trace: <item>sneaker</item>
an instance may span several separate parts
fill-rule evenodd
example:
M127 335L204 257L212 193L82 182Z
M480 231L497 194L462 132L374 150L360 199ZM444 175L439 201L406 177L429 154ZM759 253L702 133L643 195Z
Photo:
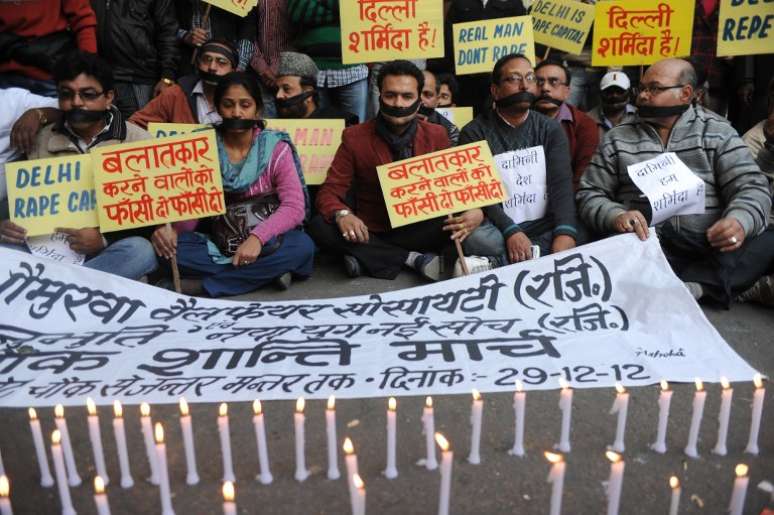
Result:
M739 295L735 300L739 302L756 302L768 306L774 306L774 275L762 276L752 287L751 287Z
M482 256L466 256L464 257L469 273L472 274L482 272L494 269L496 266L489 257ZM453 273L453 277L460 277L464 275L461 260L458 258L455 263Z
M278 290L283 291L288 290L291 284L292 280L292 276L290 272L284 274L275 278L273 282L275 286Z
M439 255L432 253L425 253L417 257L414 262L413 266L422 277L434 282L440 280L441 260Z
M349 255L345 255L344 258L345 272L348 277L352 278L356 278L362 275L361 265L357 259L353 256Z
M684 282L684 284L693 298L697 301L702 298L704 293L702 287L699 283L695 282Z

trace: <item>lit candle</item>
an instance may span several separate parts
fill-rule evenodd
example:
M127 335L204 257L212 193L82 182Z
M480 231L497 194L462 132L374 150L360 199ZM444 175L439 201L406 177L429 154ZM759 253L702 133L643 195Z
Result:
M332 394L328 399L325 413L326 423L327 448L328 456L328 467L327 478L333 480L340 478L337 459L337 446L336 423L335 398Z
M0 477L0 515L13 515L13 513L9 497L10 493L10 486L9 481L6 475L2 474Z
M101 477L103 484L107 484L109 480L106 470L105 462L98 416L96 406L93 400L89 397L86 402L88 415L87 420L90 440L92 447L97 475Z
M78 487L81 483L81 479L78 473L71 444L67 423L64 414L64 409L61 404L57 404L54 411L55 415L55 424L61 435L61 446L67 471L68 483L71 487Z
M232 481L225 481L222 488L223 500L224 498L223 507L223 515L237 515L237 510L235 500L235 489L234 485Z
M513 448L511 449L510 454L516 456L524 456L525 454L523 441L524 439L524 424L526 393L523 389L523 384L520 380L516 380L516 390L514 394L514 405L513 403L515 418L515 435Z
M2 457L2 453L0 451L0 475L5 475L5 471Z
M472 430L471 431L471 437L470 452L467 459L470 464L480 464L480 445L482 420L483 402L480 394L476 389L472 389L472 395L473 399L471 407L471 412L470 421Z
M700 378L695 379L696 390L693 401L691 424L690 423L688 442L684 451L687 456L694 458L698 458L697 443L706 397L706 392L703 388L703 384Z
M264 418L262 411L262 406L260 400L256 399L253 403L254 416L253 421L256 437L259 463L260 469L259 479L261 483L265 485L269 484L273 481L273 477L270 471L265 429Z
M219 415L217 421L221 449L223 469L223 480L227 482L231 482L235 481L235 475L233 470L233 466L230 437L230 428L228 414L228 408L227 403L221 403L219 407Z
M189 408L186 399L181 397L179 401L180 419L181 430L183 439L187 469L186 482L189 486L199 483L199 478L197 468L194 442L192 424L192 418L189 412Z
M121 403L116 399L113 404L114 411L113 428L117 446L121 476L121 487L126 489L132 487L134 483L131 475L125 432Z
M735 469L736 478L734 482L732 494L729 506L729 511L730 515L742 515L744 507L746 494L749 481L747 464L738 464Z
M442 452L441 457L441 479L438 510L438 515L448 515L449 513L452 466L453 453L450 449L449 441L440 433L435 433L435 439Z
M573 391L568 382L564 378L560 378L559 381L561 388L559 407L562 412L562 416L560 442L554 447L564 453L570 452L571 448L570 441L570 433Z
M765 390L763 386L762 376L756 372L753 381L756 388L754 394L751 415L751 424L749 437L745 452L750 454L757 455L759 451L758 444L758 437L760 428Z
M544 454L546 458L552 465L549 474L547 478L547 482L552 484L552 489L550 505L550 515L559 515L561 512L561 507L563 491L563 485L566 465L561 454L546 452Z
M94 479L94 500L98 515L110 515L111 513L107 497L105 493L105 483L101 476L97 475Z
M436 455L434 437L435 430L434 425L434 415L433 402L431 397L427 396L425 400L425 405L423 409L422 421L423 423L423 431L426 441L426 453L425 466L427 470L435 470L438 466Z
M672 476L669 481L670 486L672 490L669 511L669 515L678 515L679 503L680 502L681 490L679 479L675 476Z
M365 485L360 475L356 473L352 477L354 488L355 498L353 502L354 509L353 510L353 515L365 515L366 496Z
M387 422L387 464L383 474L389 479L392 479L398 477L398 472L396 466L396 400L393 396L388 399Z
M617 515L619 510L621 493L623 482L623 476L625 464L620 454L612 451L607 451L606 456L611 462L611 471L608 483L607 490L608 496L607 515Z
M612 446L613 450L620 453L624 453L625 447L624 440L629 398L629 394L620 383L616 383L615 387L617 392L616 398L610 411L610 414L618 413L615 440Z
M29 408L28 412L30 420L30 426L41 477L41 486L46 487L50 487L54 485L54 480L51 474L45 449L40 422L37 417L35 408Z
M61 443L61 431L58 429L52 432L51 441L51 448L58 491L62 508L62 515L77 515L72 503L69 490L65 465Z
M728 380L724 377L721 377L720 381L723 388L721 394L721 403L718 420L719 420L718 437L716 445L712 452L719 455L724 456L727 454L727 450L726 445L733 391Z
M666 452L666 438L667 428L671 399L673 392L669 387L667 381L662 379L660 382L661 390L658 401L659 409L658 427L656 441L651 445L651 449L658 453L662 454Z
M354 451L354 447L350 438L346 437L343 444L343 448L345 455L345 461L347 472L347 481L350 494L351 506L353 513L355 509L354 501L355 496L353 480L352 479L354 475L358 473L358 465L357 456Z
M156 422L154 429L154 434L156 445L156 459L159 475L160 496L162 509L162 515L174 515L174 510L172 505L170 487L167 464L166 447L164 440L164 431L161 423Z
M295 442L295 449L296 465L295 478L298 482L303 481L309 477L309 471L306 469L304 448L305 444L305 436L304 432L305 426L305 418L304 413L305 401L303 397L298 397L296 404L296 410L294 414Z
M147 459L148 459L151 475L149 479L149 482L154 485L158 485L159 480L158 477L157 465L155 459L152 423L150 415L150 407L148 403L144 402L140 406L140 411L141 415L140 419Z

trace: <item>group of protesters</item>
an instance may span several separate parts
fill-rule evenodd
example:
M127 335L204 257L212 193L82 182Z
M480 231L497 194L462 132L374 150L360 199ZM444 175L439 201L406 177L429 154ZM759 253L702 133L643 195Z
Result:
M580 56L548 55L536 64L522 54L503 55L489 73L455 77L448 60L396 61L350 66L342 64L338 0L262 0L243 18L198 0L31 0L0 5L0 163L88 153L92 148L150 138L149 122L214 125L226 207L225 215L141 229L102 233L98 228L59 227L74 251L86 256L84 267L163 285L173 262L187 282L186 292L214 296L239 295L271 283L282 289L312 274L317 249L340 256L347 275L393 279L406 267L435 282L445 276L445 259L459 242L466 257L457 258L452 275L482 271L573 248L613 234L629 232L647 240L653 216L648 200L630 178L627 167L672 151L704 184L704 213L675 216L654 226L664 253L692 295L727 306L735 300L774 304L774 226L770 226L774 172L774 83L760 65L741 87L747 107L729 97L730 61L707 56L698 34L692 58L661 60L646 68L597 70L578 64ZM392 228L376 170L381 165L485 139L494 155L539 146L545 154L547 208L540 219L516 222L499 204ZM299 155L287 133L266 129L264 118L344 119L347 127L322 186L306 187ZM446 23L526 14L521 0L451 0L446 7ZM25 251L26 230L10 221L4 176L0 190L0 246ZM453 106L473 106L476 118L459 128L436 110ZM697 1L697 15L714 21L717 29L717 2ZM766 99L768 109L755 114L754 93Z

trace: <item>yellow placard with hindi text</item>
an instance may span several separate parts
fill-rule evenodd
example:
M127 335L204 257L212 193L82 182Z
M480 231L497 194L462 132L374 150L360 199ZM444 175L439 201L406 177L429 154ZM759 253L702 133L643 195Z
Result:
M171 123L150 122L148 125L147 131L155 138L174 136L185 134L187 134L196 130L201 130L211 128L211 126L203 124L193 124Z
M443 0L339 0L341 26L342 64L352 64L389 61L399 58L404 59L420 59L442 57L444 53Z
M340 144L342 133L345 127L345 121L341 119L267 119L267 128L287 132L298 152L305 181L307 185L318 185L323 183L331 163Z
M94 148L91 152L100 225L101 231L106 232L206 217L224 213L225 205L215 135L215 131L209 130L183 135Z
M376 168L392 228L475 208L502 202L505 195L500 176L487 142L484 140L394 162Z
M259 0L202 0L205 2L219 8L244 18L257 4Z
M577 0L536 0L532 5L530 13L533 18L534 42L576 55L581 53L594 20L595 6L584 3Z
M732 56L761 54L774 52L774 2L758 0L720 0L720 5L717 42L717 56Z
M597 4L595 17L592 56L592 66L647 65L666 58L690 56L695 2L668 2L664 0L606 0Z
M81 228L98 226L97 206L91 160L88 155L76 155L19 162L6 163L5 167L10 215L10 220L26 230L28 236L48 235L54 233L56 228Z
M531 62L535 64L533 29L533 24L531 16L519 16L453 24L455 74L460 75L478 73L490 73L499 58L512 53L522 54L529 58Z
M447 107L443 108L439 107L435 110L456 126L461 130L468 123L473 119L473 107Z

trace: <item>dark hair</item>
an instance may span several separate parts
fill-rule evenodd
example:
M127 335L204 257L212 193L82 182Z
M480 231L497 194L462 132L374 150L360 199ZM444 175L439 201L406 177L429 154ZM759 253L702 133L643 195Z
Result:
M312 87L315 91L317 88L317 84L316 79L308 76L303 76L305 77L300 77L300 81L299 82L301 87L308 86Z
M78 50L69 53L65 55L56 62L53 68L53 76L55 83L59 84L60 82L73 80L77 77L82 74L95 78L100 84L104 91L109 91L114 89L114 79L112 69L106 61L94 54Z
M384 80L387 75L400 76L402 75L414 77L417 81L418 85L418 94L421 95L421 92L424 86L424 74L418 67L409 61L405 60L396 60L384 64L379 72L377 79L378 90L381 92Z
M423 70L423 75L428 74L432 76L435 82L435 92L437 95L440 91L440 84L438 81L438 77L433 71L427 70Z
M436 77L440 90L440 86L445 84L449 89L451 93L453 102L458 96L459 92L459 85L456 79L453 74L447 73L439 73Z
M555 66L560 67L563 71L565 75L565 81L567 86L570 86L572 76L567 66L562 62L558 60L548 59L544 60L537 65L534 70L536 72L540 69L546 66Z
M255 77L245 72L230 72L220 78L214 92L214 101L216 109L219 107L222 99L228 89L233 86L240 86L244 87L256 103L257 109L263 109L263 103L261 90Z
M502 68L510 61L516 59L522 59L527 61L531 65L532 65L531 61L523 54L513 53L512 54L508 54L500 58L495 64L492 73L491 79L491 83L497 85L500 81L500 76Z

